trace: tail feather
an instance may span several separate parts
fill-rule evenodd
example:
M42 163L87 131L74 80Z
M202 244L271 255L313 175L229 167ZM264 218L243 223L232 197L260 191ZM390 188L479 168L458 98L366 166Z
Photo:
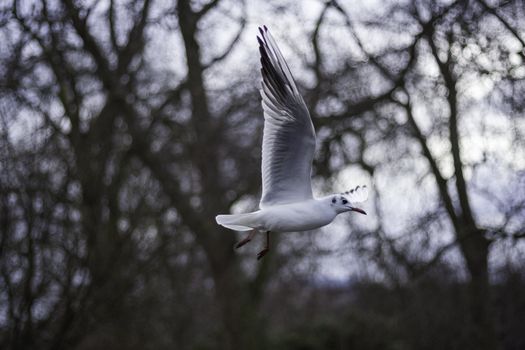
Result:
M253 213L248 213L246 214L219 215L216 216L216 222L220 225L232 230L241 231L245 231L252 230L250 219Z

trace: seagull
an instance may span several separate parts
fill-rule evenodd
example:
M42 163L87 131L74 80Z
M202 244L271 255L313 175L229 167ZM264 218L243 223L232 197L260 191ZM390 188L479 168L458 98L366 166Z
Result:
M239 248L251 241L257 232L266 232L265 248L257 254L258 261L270 251L270 232L293 232L311 230L327 225L339 214L352 211L367 215L366 212L354 205L366 200L368 196L367 186L359 186L343 193L333 194L319 198L313 198L311 184L311 171L316 142L315 131L309 112L304 101L297 88L289 68L267 27L259 27L261 37L257 36L261 58L262 85L260 90L264 115L264 123L262 153L262 194L259 205L260 210L248 213L216 216L216 223L229 229L239 231L250 231L247 236L236 244L235 249Z

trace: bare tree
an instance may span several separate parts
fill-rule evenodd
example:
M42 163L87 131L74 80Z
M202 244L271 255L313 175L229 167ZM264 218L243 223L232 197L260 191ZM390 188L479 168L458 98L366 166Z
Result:
M220 339L225 348L251 348L264 345L257 310L272 261L258 265L256 273L249 277L241 267L241 260L233 251L234 233L216 228L213 218L218 213L227 211L242 195L254 192L258 186L258 167L241 167L252 160L252 151L260 138L237 136L252 132L258 126L251 114L258 105L256 90L247 90L240 81L213 93L204 75L219 65L235 47L245 26L245 19L241 17L230 20L238 28L225 50L214 57L204 57L199 39L199 25L207 15L222 6L225 1L211 1L196 7L188 1L179 1L167 7L153 1L133 1L128 4L112 1L106 7L96 3L90 5L68 0L63 2L41 1L30 5L17 1L3 9L2 15L8 25L3 29L5 37L13 39L4 49L6 78L2 88L15 104L13 115L29 110L44 138L59 150L51 162L61 176L61 200L56 199L56 206L65 204L73 211L79 239L73 249L72 266L60 265L68 271L69 278L59 293L71 293L71 282L78 289L72 299L62 298L67 304L63 313L54 316L62 326L53 336L52 347L79 342L82 328L95 329L104 316L116 312L159 253L164 257L174 252L165 249L167 232L160 232L153 213L172 211L176 218L177 242L189 235L199 249L193 254L204 254L206 263L204 270L212 278L224 336ZM173 24L184 45L174 55L186 61L187 75L168 81L145 59L148 30L155 31L156 23L164 23L170 29ZM31 254L32 236L28 231L23 242L29 246L24 281L30 285L35 268ZM142 243L153 228L159 237L147 243L145 262L133 257L141 252ZM10 218L5 229L13 237L19 233ZM45 297L28 293L23 302L31 304L32 300ZM15 323L12 338L31 339L18 331ZM4 278L8 287L14 272L6 270ZM212 94L219 101L213 110L208 100ZM31 180L22 178L19 187L25 188ZM33 312L30 306L21 306L29 317ZM26 328L31 329L33 321L28 317ZM4 203L14 190L6 190ZM33 154L38 163L45 161L37 154ZM15 161L7 151L6 162ZM27 206L37 198L29 196ZM6 259L6 268L13 265Z
M516 91L523 90L520 69L523 53L523 39L518 35L520 22L518 12L512 12L511 8L519 3L504 3L493 8L484 2L454 2L450 4L416 1L407 6L394 4L385 13L396 20L376 19L362 25L381 30L384 36L400 38L374 51L368 48L356 28L357 24L342 5L335 1L326 3L313 34L315 60L312 66L320 81L342 81L350 75L357 75L351 65L357 65L358 69L370 71L382 90L378 93L362 92L361 96L348 98L335 90L318 91L317 103L322 105L326 98L336 97L344 107L341 111L317 117L320 125L335 128L355 139L361 150L357 155L345 152L344 138L327 139L324 147L332 147L340 143L344 158L352 157L375 177L380 177L381 168L392 162L391 152L386 152L384 157L366 158L367 149L383 143L413 157L414 168L421 157L429 166L419 175L422 182L428 175L434 179L440 206L432 208L428 213L417 211L414 219L418 224L407 227L406 240L392 238L387 219L382 217L380 207L376 206L379 217L378 232L382 242L377 245L378 263L388 270L393 267L385 254L405 268L409 276L416 277L454 247L458 247L469 275L469 290L472 343L479 348L493 349L499 347L490 295L488 256L493 242L501 237L522 237L520 226L509 225L510 221L519 222L523 212L523 199L508 198L509 202L497 208L505 219L488 223L480 219L485 210L473 207L474 197L481 195L495 201L499 194L476 186L476 173L486 165L500 160L502 155L490 151L490 143L495 141L487 123L491 117L479 113L505 113L510 123L522 117L522 102L515 100ZM350 61L334 72L326 72L319 44L322 27L329 11L339 16L359 49L361 63ZM454 233L454 240L440 246L427 259L406 249L413 242L420 242L416 235L437 235L448 227ZM473 79L490 81L491 87L486 94L486 110L476 110L471 88ZM507 134L515 145L523 143L522 135L508 133L513 129L506 129ZM469 121L482 124L482 130L466 130ZM407 147L406 139L407 135L418 147L417 153ZM471 147L478 147L483 157L473 160ZM481 143L471 141L476 131L483 134ZM513 172L513 164L497 164L504 170ZM503 103L493 103L490 99L505 95ZM513 40L518 42L518 50L509 44ZM394 166L386 173L393 175ZM511 185L519 189L519 181ZM400 46L396 42L408 42ZM399 157L393 161L399 164Z
M314 341L317 321L329 318L358 327L337 344L362 344L371 348L384 346L399 333L408 338L410 334L363 315L388 296L375 291L363 308L355 307L352 288L339 290L319 283L309 269L297 273L314 255L348 254L348 244L338 251L308 248L317 236L303 235L296 247L284 245L260 264L232 250L236 235L215 225L214 216L241 206L254 206L260 185L259 160L262 119L255 57L241 67L235 60L249 23L245 1L213 0L200 2L145 0L95 2L40 0L16 1L0 5L0 233L0 346L13 349L34 348L266 348L280 343L274 340L297 324L302 324L302 336L318 348L335 345L330 333L325 343ZM469 307L450 301L447 308L468 311L460 320L469 320L468 337L477 348L499 348L493 307L489 257L500 242L515 242L523 238L524 200L511 194L523 186L523 173L519 172L523 146L523 17L520 0L496 4L483 1L388 3L375 14L353 13L348 2L326 1L313 21L297 16L312 44L303 52L302 43L288 47L305 57L311 87L303 89L318 132L319 152L314 171L329 182L350 165L358 165L376 184L370 227L351 225L350 246L399 293L406 285L427 278L444 283L436 298L446 298L461 289L450 282L467 273ZM418 292L413 303L404 296L408 311L415 312L433 293ZM296 16L293 4L284 1L267 5L287 16ZM510 181L487 180L492 168ZM509 141L506 147L493 146L505 138ZM445 313L436 315L436 324L446 318ZM375 287L358 289L357 297ZM465 263L450 261L457 254ZM380 340L373 334L388 330ZM428 338L411 344L429 344ZM433 275L435 266L445 273ZM493 124L497 114L502 125Z

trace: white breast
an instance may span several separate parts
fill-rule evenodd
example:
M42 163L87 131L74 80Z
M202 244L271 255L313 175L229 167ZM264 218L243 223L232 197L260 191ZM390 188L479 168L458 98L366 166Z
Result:
M319 201L314 199L303 202L272 206L265 208L258 212L258 217L260 225L259 230L268 230L274 232L290 232L310 230L324 226L330 223L336 217L336 212L330 207Z

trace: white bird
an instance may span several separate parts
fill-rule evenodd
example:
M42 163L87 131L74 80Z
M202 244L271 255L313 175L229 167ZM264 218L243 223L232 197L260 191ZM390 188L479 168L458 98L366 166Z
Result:
M236 249L251 241L257 232L266 232L266 242L263 250L258 253L257 260L261 259L269 250L270 232L292 232L316 229L331 223L338 214L350 211L358 212L366 215L365 211L353 205L366 200L368 193L366 186L359 186L349 191L320 198L313 198L311 184L311 170L315 147L315 132L309 112L302 97L299 92L286 62L266 26L259 28L262 38L257 37L261 56L262 87L260 91L265 120L264 124L262 154L262 195L259 206L260 210L251 213L216 216L216 223L230 229L240 231L251 231L245 238L236 244Z

